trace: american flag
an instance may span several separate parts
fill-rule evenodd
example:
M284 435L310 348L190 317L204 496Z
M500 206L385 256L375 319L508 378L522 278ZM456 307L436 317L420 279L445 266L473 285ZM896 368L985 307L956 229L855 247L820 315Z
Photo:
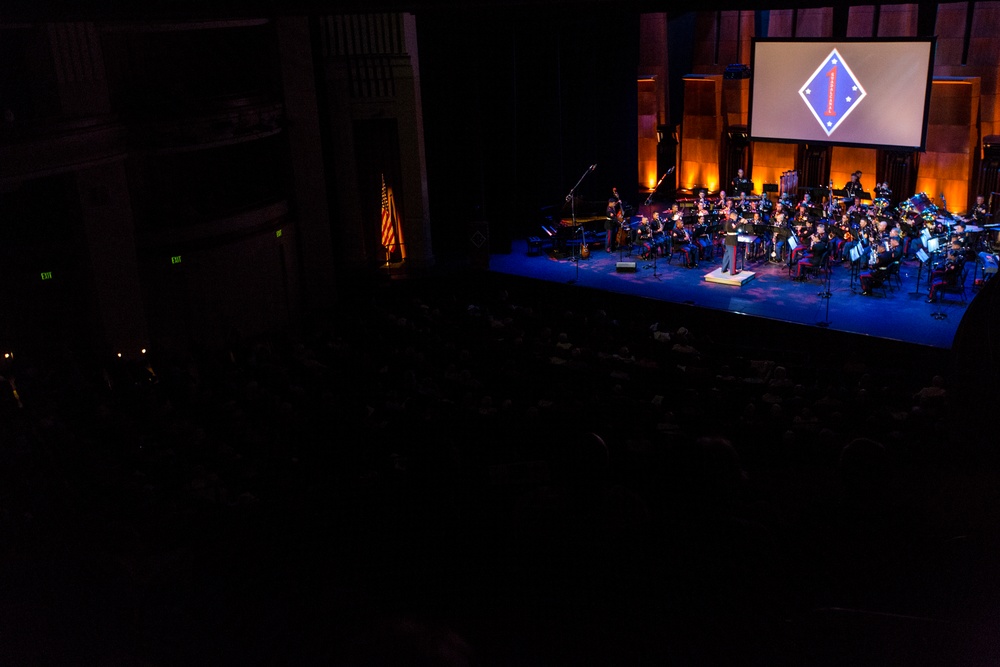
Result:
M395 205L392 190L387 187L383 174L381 188L381 244L385 252L387 264L394 255L400 260L405 259L405 253L401 231L398 227L398 219L395 213Z

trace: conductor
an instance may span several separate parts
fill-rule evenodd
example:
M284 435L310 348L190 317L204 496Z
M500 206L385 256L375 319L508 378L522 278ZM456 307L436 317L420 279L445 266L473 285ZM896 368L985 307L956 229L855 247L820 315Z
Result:
M721 267L721 273L725 273L728 270L732 276L736 276L739 272L736 268L735 256L738 243L739 220L736 211L730 211L726 220L723 226L723 230L725 234L725 249Z

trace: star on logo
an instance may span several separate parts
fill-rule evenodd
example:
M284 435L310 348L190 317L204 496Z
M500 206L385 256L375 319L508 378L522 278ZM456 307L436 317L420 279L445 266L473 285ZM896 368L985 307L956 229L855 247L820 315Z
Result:
M855 108L860 104L867 94L861 83L854 74L841 54L835 47L799 89L799 94L827 136L831 135ZM813 95L814 88L817 94Z

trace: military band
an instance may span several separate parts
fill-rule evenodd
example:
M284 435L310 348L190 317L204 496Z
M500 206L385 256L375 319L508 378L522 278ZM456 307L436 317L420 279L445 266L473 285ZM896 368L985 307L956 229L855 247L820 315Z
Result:
M703 188L690 200L673 202L668 209L623 220L624 203L616 196L608 200L607 249L626 248L644 259L678 256L680 266L694 268L706 262L721 262L721 270L736 275L739 258L744 266L757 261L786 265L789 278L805 279L812 269L843 262L851 267L853 288L855 276L860 279L862 295L870 295L904 259L919 259L931 277L927 282L930 298L937 298L942 287L950 286L965 262L974 261L990 235L980 233L992 219L984 196L977 196L966 217L952 214L921 193L892 206L892 192L887 182L877 183L869 201L861 183L861 171L855 171L841 193L830 188L803 188L799 198L789 193L753 195L752 184L739 169L729 184L731 195L724 190L713 196ZM969 234L966 222L978 232Z

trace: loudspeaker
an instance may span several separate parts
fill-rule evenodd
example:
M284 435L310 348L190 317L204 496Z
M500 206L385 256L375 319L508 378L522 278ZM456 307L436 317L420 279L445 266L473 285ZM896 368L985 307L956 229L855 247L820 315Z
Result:
M616 263L616 272L635 272L637 267L637 262L629 262L621 261Z

